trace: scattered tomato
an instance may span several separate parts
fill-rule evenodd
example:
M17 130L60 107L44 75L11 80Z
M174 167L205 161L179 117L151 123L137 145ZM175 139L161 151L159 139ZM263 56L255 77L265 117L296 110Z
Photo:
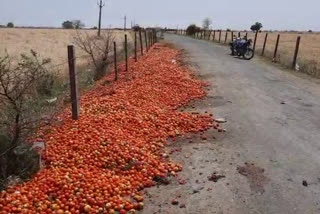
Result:
M104 84L114 78L113 74L108 75L105 79L98 83L96 87L81 97L81 118L77 121L73 121L70 117L69 107L56 118L62 123L39 130L39 134L48 145L42 159L46 160L47 167L36 174L33 179L23 184L8 188L6 192L0 193L0 213L11 213L15 212L28 213L55 213L59 214L96 213L103 211L110 213L133 213L137 210L143 209L143 197L138 194L141 189L155 185L152 179L156 176L165 177L169 172L173 175L182 170L182 165L171 162L164 158L164 147L168 138L206 130L212 127L221 130L214 122L212 116L181 112L176 109L186 104L193 99L205 97L204 83L194 79L184 67L177 64L173 64L171 60L179 58L179 51L157 44L157 49L151 51L137 62L130 61L130 70L126 72L120 72L118 81L111 84ZM129 201L128 197L133 197L136 202ZM119 71L124 70L124 65L121 65ZM45 134L49 128L50 132Z

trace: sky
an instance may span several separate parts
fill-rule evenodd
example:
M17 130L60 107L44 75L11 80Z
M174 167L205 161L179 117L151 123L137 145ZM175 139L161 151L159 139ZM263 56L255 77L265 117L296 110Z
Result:
M208 16L213 22L212 29L224 29L228 28L236 30L240 30L249 29L252 24L256 22L261 22L266 30L307 30L320 31L320 0L211 0L160 0L156 1L152 0L107 0L106 5L103 9L102 22L102 27L123 27L124 20L124 16L127 15L127 26L131 26L131 21L142 26L155 26L175 28L184 28L190 24L202 25L202 20ZM96 0L0 0L0 24L5 25L9 22L14 22L16 26L60 27L62 22L66 20L80 19L89 27L97 26L98 18L98 8Z

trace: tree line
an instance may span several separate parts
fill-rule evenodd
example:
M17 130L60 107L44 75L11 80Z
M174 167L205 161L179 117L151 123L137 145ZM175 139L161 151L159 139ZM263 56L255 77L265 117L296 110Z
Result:
M212 28L213 21L209 18L205 18L203 21L202 26L202 28L196 25L197 24L192 24L187 27L186 32L187 30L187 35L194 35L194 34L199 32L203 30L208 30ZM251 26L250 29L255 32L260 31L263 27L263 25L259 22L257 22ZM230 28L229 31L231 31Z

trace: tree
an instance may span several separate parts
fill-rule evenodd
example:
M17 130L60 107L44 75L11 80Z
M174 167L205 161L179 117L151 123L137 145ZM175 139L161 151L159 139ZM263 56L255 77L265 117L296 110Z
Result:
M85 25L81 20L74 20L72 21L73 27L73 28L78 29L80 29L86 26Z
M94 36L90 35L86 32L83 32L77 31L73 39L75 44L89 56L95 68L95 70L94 79L97 80L101 79L106 73L106 69L108 65L108 61L109 55L112 50L112 46L115 39L115 38L111 30L104 30L106 31L101 31L101 32L100 36Z
M14 28L14 24L11 22L10 21L7 25L8 28Z
M260 31L263 27L263 25L259 22L257 22L253 25L252 25L250 29L253 31L257 31L256 32Z
M65 20L62 24L62 27L66 29L73 29L74 27L73 22L68 20L66 22Z
M212 20L211 19L207 17L207 19L206 17L203 21L203 28L206 30L208 30L212 24Z
M132 29L137 32L138 31L142 30L141 29L141 27L140 26L136 24L136 25L133 26Z
M196 33L201 31L200 27L199 27L194 24L190 24L192 25L189 25L186 31L187 31L187 35L194 35Z

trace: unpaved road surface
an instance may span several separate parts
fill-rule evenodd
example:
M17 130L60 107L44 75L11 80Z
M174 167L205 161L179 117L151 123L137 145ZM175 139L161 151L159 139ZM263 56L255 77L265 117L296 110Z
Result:
M230 56L228 48L217 45L207 41L201 41L174 35L166 35L166 40L185 50L188 54L188 59L196 68L199 77L210 83L207 99L193 102L186 111L193 111L213 113L216 118L222 117L226 119L228 123L222 125L227 129L227 133L218 133L212 130L200 135L194 136L190 139L182 138L167 149L172 153L170 157L184 165L184 170L166 186L162 186L146 190L146 206L142 213L147 214L157 213L168 214L210 214L214 213L239 214L259 213L266 214L299 214L320 213L320 85L314 80L298 76L266 63L257 58L250 61L241 60ZM172 205L173 198L179 205ZM215 180L217 175L226 176Z

